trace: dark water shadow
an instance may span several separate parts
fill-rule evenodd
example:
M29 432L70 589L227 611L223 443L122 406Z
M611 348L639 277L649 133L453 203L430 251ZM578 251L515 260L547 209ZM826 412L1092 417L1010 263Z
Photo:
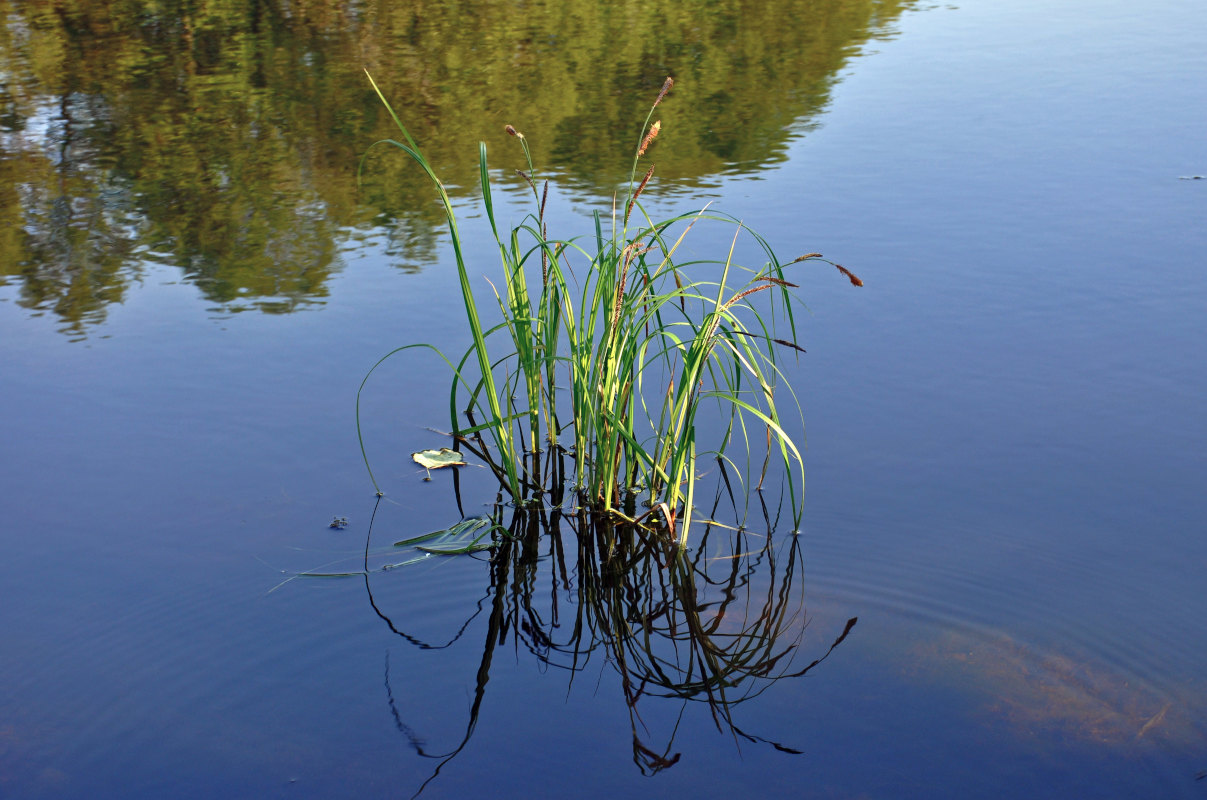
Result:
M488 616L472 701L463 737L451 751L431 752L422 736L405 722L394 699L387 654L385 672L387 703L397 729L420 756L438 761L431 774L415 792L417 797L466 746L474 735L496 653L505 646L531 654L541 670L565 673L567 694L580 674L600 658L612 668L630 719L633 763L643 775L652 776L680 762L676 738L689 703L703 703L718 731L731 735L738 749L744 744L765 745L787 754L801 754L789 744L758 735L738 723L738 708L785 679L799 678L819 666L852 631L858 619L851 617L829 646L802 665L804 636L808 621L805 606L801 538L795 535L773 536L772 514L760 503L766 528L762 533L708 522L692 550L683 551L653 530L595 515L545 506L522 508L496 506L490 517L496 526L489 561L489 589L446 642L432 643L408 632L400 614L383 608L373 592L368 560L373 521L366 539L365 586L371 609L397 635L418 650L443 649L458 641L484 610ZM670 731L654 731L641 712L660 703L680 703Z

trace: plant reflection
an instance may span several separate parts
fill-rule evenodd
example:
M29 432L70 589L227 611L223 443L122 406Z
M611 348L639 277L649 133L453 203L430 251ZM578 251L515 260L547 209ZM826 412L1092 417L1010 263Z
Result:
M565 671L569 684L594 661L602 659L614 669L629 716L634 762L643 775L653 775L674 765L681 759L674 743L688 703L705 703L716 728L740 742L763 743L789 754L801 752L740 727L734 714L741 703L759 696L779 680L801 676L818 666L850 633L858 620L852 617L826 650L803 666L799 662L806 626L801 537L776 537L713 523L705 525L695 548L685 552L647 528L550 507L497 508L491 516L497 527L490 562L490 587L475 610L447 642L436 645L411 635L379 605L371 588L366 539L365 585L371 606L392 631L420 650L443 649L455 643L484 610L488 611L484 646L464 736L452 751L431 753L422 738L402 720L390 685L388 656L386 664L386 691L395 724L419 755L440 761L419 792L468 744L477 725L495 652L508 643L533 655L542 667ZM652 733L640 711L657 701L682 703L670 732ZM767 532L775 528L763 505Z
M365 145L393 132L375 96L365 88L364 67L376 74L458 198L477 196L477 143L500 144L507 121L521 126L541 148L539 158L572 194L606 199L625 174L633 117L668 74L683 75L659 167L660 181L687 187L715 184L717 174L756 171L784 158L789 139L805 130L829 100L830 87L859 44L877 36L912 3L908 0L771 0L756 5L725 2L705 7L658 0L623 7L581 0L525 6L502 0L477 3L472 15L456 4L317 0L239 3L60 1L50 4L0 0L0 286L12 285L19 306L55 315L69 335L84 335L154 262L172 266L220 309L284 313L322 301L342 250L389 235L390 251L407 270L435 261L443 219L421 174L389 159L374 160L359 191L355 175ZM518 191L521 181L502 162L497 166Z

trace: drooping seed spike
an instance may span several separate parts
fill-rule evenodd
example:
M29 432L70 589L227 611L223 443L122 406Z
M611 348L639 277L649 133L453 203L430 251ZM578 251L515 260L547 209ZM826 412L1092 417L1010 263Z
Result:
M505 132L514 137L522 139L524 138L523 134L518 131L510 123L504 126Z
M843 274L847 277L854 286L861 287L864 285L863 281L857 276L849 270L842 266L837 264L833 265Z
M776 338L772 340L778 344L792 348L803 353L808 352L802 347L793 342L784 339Z
M815 258L821 258L823 254L814 252L816 253L809 253L798 257L789 263L797 263L808 259Z

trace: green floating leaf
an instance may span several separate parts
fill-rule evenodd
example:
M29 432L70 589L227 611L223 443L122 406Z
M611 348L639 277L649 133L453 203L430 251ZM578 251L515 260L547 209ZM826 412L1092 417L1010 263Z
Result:
M414 546L418 550L435 554L451 554L475 552L491 548L491 544L481 542L495 527L488 517L474 517L457 522L447 529L429 533L395 542L394 547ZM421 545L428 542L432 544Z
M425 450L413 453L412 457L415 462L426 469L433 469L456 466L464 466L466 463L461 453L447 448L441 448L437 450Z
M465 545L418 545L416 549L423 552L438 555L454 555L474 553L489 550L494 546L493 543L473 543Z
M416 545L418 543L449 536L449 530L441 530L432 532L394 542L394 547L404 547Z

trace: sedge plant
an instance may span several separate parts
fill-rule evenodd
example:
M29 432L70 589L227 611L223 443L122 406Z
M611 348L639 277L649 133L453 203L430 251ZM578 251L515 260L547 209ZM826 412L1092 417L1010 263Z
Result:
M426 174L445 212L471 344L457 360L429 344L407 344L387 354L365 375L360 391L378 365L398 352L418 346L435 350L450 366L449 416L453 438L495 472L502 491L515 503L562 502L569 493L583 508L663 531L685 548L692 520L695 485L703 463L730 464L751 489L755 447L764 448L757 489L773 460L783 465L797 525L803 501L804 472L800 449L784 420L782 394L798 418L801 410L779 367L782 352L798 352L794 307L800 304L787 270L801 261L827 261L859 286L861 280L814 252L788 262L779 261L767 241L736 219L706 208L655 221L640 200L656 169L641 167L662 128L655 111L674 84L669 77L648 112L637 140L627 187L613 198L610 211L594 213L591 232L576 238L550 237L545 216L549 185L537 179L527 138L509 124L505 130L518 141L527 168L518 171L533 194L533 211L511 228L500 227L493 198L485 143L478 146L482 202L500 258L501 275L476 287L465 262L462 236L448 192L371 75L371 84L402 135L374 143L400 150ZM702 224L731 226L728 250L713 258L686 258L684 242ZM710 441L696 436L704 404L716 405L720 420ZM478 296L488 286L500 321L484 326ZM754 267L739 261L739 245L752 243L761 263ZM727 453L732 446L746 451L744 468ZM362 453L376 486L361 434ZM647 509L637 514L638 499Z

